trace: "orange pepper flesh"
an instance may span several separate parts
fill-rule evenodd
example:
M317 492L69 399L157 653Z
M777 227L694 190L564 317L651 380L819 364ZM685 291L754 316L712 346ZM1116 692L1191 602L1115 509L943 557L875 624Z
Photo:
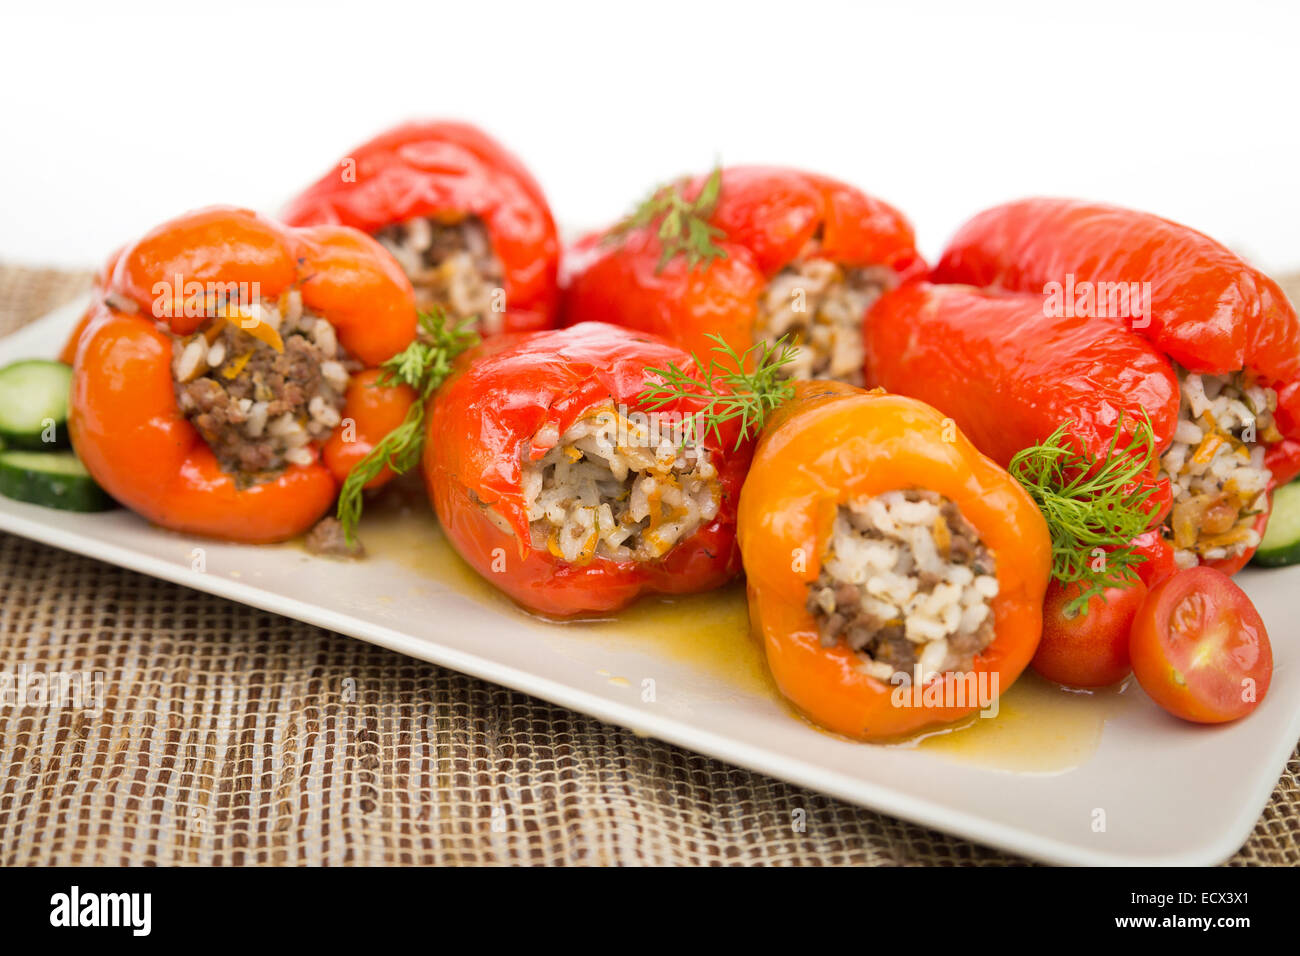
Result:
M313 464L288 466L276 477L242 489L219 466L206 441L180 411L175 398L171 339L154 321L155 283L174 283L178 274L187 282L257 283L261 299L270 300L296 286L302 293L304 306L332 323L345 350L365 364L373 366L408 345L417 333L412 288L395 262L372 239L341 226L291 230L249 211L220 207L188 214L155 230L120 257L107 290L134 301L140 311L128 314L97 303L76 348L69 425L74 448L95 479L118 501L152 521L173 530L250 543L276 542L307 531L329 508L350 468L404 416L415 398L410 388L370 388L379 373L369 369L352 377L341 415L356 441L345 443L341 428L335 430ZM206 318L181 314L161 319L176 334L192 334ZM371 483L373 487L388 479L386 472Z
M840 734L866 740L893 737L959 719L980 706L895 706L892 687L862 672L859 657L846 644L822 647L816 621L805 605L810 583L816 580L838 507L852 499L912 488L932 490L954 502L996 558L999 593L991 602L996 637L975 659L974 673L996 675L998 693L1010 688L1033 656L1041 634L1041 610L1051 568L1051 544L1045 521L1025 491L1008 474L984 456L936 410L915 400L834 383L797 383L796 397L779 411L765 429L741 495L738 533L748 584L751 627L762 642L772 674L781 692L813 721ZM956 693L953 673L942 678Z
M336 429L326 441L323 448L324 463L340 481L390 432L402 424L410 407L418 398L415 390L404 384L391 387L375 387L382 374L378 369L367 369L353 375L346 391L344 417L352 419L356 425L356 436L350 441L341 429ZM386 468L364 487L368 489L378 488L392 478L392 472Z
M92 282L91 293L91 303L80 318L59 352L58 360L68 365L73 364L81 335L89 325L96 311L96 306L102 299L106 287L123 250L117 248L96 273Z
M95 314L95 310L92 306L81 316L59 353L58 360L66 365L72 365L75 359L76 352L81 336L89 325Z

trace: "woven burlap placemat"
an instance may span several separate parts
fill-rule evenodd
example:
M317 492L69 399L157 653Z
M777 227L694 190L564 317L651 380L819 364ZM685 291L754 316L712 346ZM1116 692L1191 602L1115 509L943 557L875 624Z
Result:
M320 629L0 533L0 671L104 673L106 694L101 716L55 708L0 709L0 865L49 864L991 864L1024 862L1011 856L700 756L533 698ZM1300 757L1296 754L1235 864L1300 864ZM89 275L0 266L0 335L12 330L83 291ZM804 811L802 829L791 826L797 809Z

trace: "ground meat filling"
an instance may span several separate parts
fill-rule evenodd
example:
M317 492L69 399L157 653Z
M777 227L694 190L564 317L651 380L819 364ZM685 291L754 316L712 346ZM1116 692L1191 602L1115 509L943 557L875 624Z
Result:
M440 308L451 318L459 321L477 317L478 331L493 334L501 331L504 302L493 294L504 286L504 268L493 251L486 225L475 215L450 224L425 217L386 227L375 234L375 238L388 249L409 277L416 292L417 307L423 310Z
M582 565L598 556L614 560L656 560L717 515L722 495L708 450L681 441L678 435L656 436L646 424L630 421L608 404L592 411L561 435L557 444L540 460L523 464L522 486L528 509L533 545L571 564Z
M995 559L953 502L933 492L912 489L858 499L839 507L820 575L808 591L807 608L817 621L823 646L845 643L861 657L864 672L887 683L897 674L913 680L918 667L922 675L971 669L975 656L992 642L995 633L991 602L998 592Z
M319 521L304 538L304 546L309 553L328 557L349 558L360 558L365 556L365 548L356 537L349 543L341 522L336 518L327 516Z
M222 308L191 337L173 337L173 370L178 406L213 449L220 469L233 476L241 489L275 477L290 464L309 464L316 459L309 443L324 441L340 422L350 371L356 367L339 346L331 323L304 310L299 292L284 294L278 302L262 301Z
M1282 439L1273 418L1278 402L1275 390L1252 383L1246 374L1198 375L1178 368L1181 388L1180 414L1172 445L1161 457L1162 474L1172 481L1173 503L1164 533L1173 545L1178 567L1193 567L1201 560L1212 561L1236 557L1259 544L1260 536L1253 526L1264 505L1263 495L1272 476L1265 464L1266 446Z
M798 379L833 379L862 386L865 353L862 323L865 314L878 297L895 284L895 275L888 267L846 267L819 257L819 245L815 239L794 262L784 268L772 279L760 297L756 333L772 343L784 336L800 348L793 362L785 368L788 377Z

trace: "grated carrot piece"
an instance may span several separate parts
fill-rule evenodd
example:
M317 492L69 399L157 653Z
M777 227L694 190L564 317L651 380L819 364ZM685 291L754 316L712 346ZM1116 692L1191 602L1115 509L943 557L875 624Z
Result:
M240 320L237 326L239 330L268 345L279 353L284 353L283 341L277 329L264 321L240 309ZM252 325L248 324L251 319Z
M1192 456L1192 462L1199 464L1208 464L1213 458L1218 448L1224 444L1224 438L1215 431L1206 435Z
M240 356L233 362L226 366L222 371L223 377L233 381L244 369L253 354L251 351Z
M564 560L564 556L558 545L556 532L552 531L547 540L547 549L550 554L557 558Z
M227 321L226 317L217 317L203 333L205 339L210 346L215 341L224 327Z

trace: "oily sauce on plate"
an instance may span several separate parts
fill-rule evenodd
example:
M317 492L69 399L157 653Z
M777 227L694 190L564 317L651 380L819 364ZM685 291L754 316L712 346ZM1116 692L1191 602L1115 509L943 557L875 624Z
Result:
M953 724L879 746L913 749L949 760L1012 773L1049 774L1067 771L1088 761L1099 744L1105 723L1118 707L1128 683L1093 692L1066 690L1028 671L999 698L997 717L973 715ZM802 719L780 696L766 666L760 645L750 634L743 582L719 590L685 597L647 597L612 618L587 621L554 622L554 626L603 642L614 642L689 665L733 687L737 693L773 699L791 711L792 719ZM509 613L529 615L476 574L451 548L418 485L403 482L368 505L360 535L375 560L389 560L420 572L466 596ZM601 674L613 683L628 682L624 675Z

